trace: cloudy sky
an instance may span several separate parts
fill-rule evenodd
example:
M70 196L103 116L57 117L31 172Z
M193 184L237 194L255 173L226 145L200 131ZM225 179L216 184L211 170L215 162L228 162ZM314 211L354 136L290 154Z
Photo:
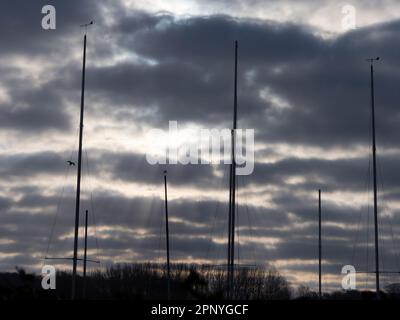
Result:
M144 155L155 146L148 145L147 134L152 128L168 129L168 121L176 120L182 129L205 128L227 128L231 126L233 98L233 40L239 40L238 127L255 129L255 168L252 175L238 177L238 255L240 263L276 267L293 285L304 284L315 288L317 280L317 189L323 189L323 265L325 289L339 289L341 266L352 263L360 271L373 270L373 217L371 187L369 68L366 58L380 56L383 60L376 65L376 90L381 262L383 270L399 270L400 195L399 100L400 2L393 0L323 1L299 0L201 0L39 1L3 0L0 6L0 270L6 271L18 266L39 273L45 256L72 256L76 168L67 166L66 160L76 161L77 155L83 29L78 26L93 19L95 23L88 31L87 67L82 194L82 210L90 210L89 256L101 259L101 267L117 262L164 261L163 194L163 170L167 168L169 177L171 258L174 262L187 262L221 264L226 261L228 178L227 165L149 165ZM41 8L48 3L56 7L56 30L43 30ZM343 23L345 5L354 7L356 29L347 29ZM357 283L361 289L373 283L373 275ZM383 284L400 280L392 277L384 280Z

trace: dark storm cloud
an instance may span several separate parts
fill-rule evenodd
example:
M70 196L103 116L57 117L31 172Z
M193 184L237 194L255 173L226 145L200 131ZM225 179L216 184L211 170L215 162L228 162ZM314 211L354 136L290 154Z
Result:
M147 162L145 155L132 153L112 153L105 152L101 157L102 161L106 160L106 166L114 179L122 180L126 182L140 182L146 184L163 184L163 171L167 170L169 178L169 182L173 185L182 186L199 186L199 185L217 188L221 186L221 180L213 172L212 166L208 165L159 165L161 164L152 165ZM227 171L227 166L220 165L217 169Z
M399 116L395 101L400 100L396 88L398 63L394 54L399 50L396 35L400 25L398 21L355 31L331 40L323 40L304 28L294 25L284 25L219 16L175 20L170 15L159 15L157 22L140 14L125 17L127 21L121 20L121 28L126 34L121 34L118 44L126 49L135 51L143 57L157 61L157 65L128 65L94 70L94 89L103 92L118 90L120 98L140 106L156 106L159 111L158 116L165 121L172 119L208 122L212 119L220 123L230 119L232 99L233 39L239 39L239 119L248 126L256 127L259 139L272 142L291 142L324 146L363 144L368 142L369 108L369 68L364 58L379 55L385 60L376 68L379 142L386 145L394 142L397 131ZM260 90L267 86L291 105L291 109L277 110L271 106L271 101L265 101L259 96ZM106 89L106 83L119 84ZM251 82L245 80L250 77L254 77Z
M41 153L25 154L15 154L8 156L1 156L0 159L1 167L0 171L3 178L9 179L25 177L26 178L31 178L37 175L51 175L63 173L63 167L65 167L65 161L59 154L52 152L39 152Z
M173 186L181 187L186 186L200 186L214 188L220 190L227 188L226 184L228 165L221 165L215 168L224 173L224 180L218 177L214 174L212 166L208 165L201 165L197 166L193 165L152 165L147 162L145 155L136 153L122 152L110 152L106 150L94 149L85 151L82 165L85 171L84 174L89 174L87 171L86 155L90 153L90 174L96 176L103 178L109 178L127 183L139 183L145 185L163 185L163 172L167 169L169 177L169 183ZM69 166L67 162L69 160L74 161L77 165L77 152L71 152L71 149L61 152L46 151L29 153L18 153L0 156L0 172L3 178L10 180L23 178L29 180L35 177L44 176L64 177L69 172L75 172L77 166ZM29 193L33 190L22 188L18 188L15 192Z
M280 24L218 16L175 20L171 15L152 16L141 12L133 12L122 16L111 29L115 36L110 46L119 47L138 54L144 58L158 61L156 65L122 63L107 67L95 67L87 72L91 89L99 101L114 105L111 111L116 114L129 105L145 109L153 106L159 113L153 117L160 124L172 119L216 124L229 123L232 100L232 76L233 40L238 38L240 45L239 118L243 125L257 128L257 138L262 141L325 145L349 145L356 143L367 143L369 115L368 98L368 67L364 60L366 55L381 55L385 62L377 71L377 86L379 142L386 145L392 142L397 130L399 116L394 103L399 97L394 85L397 81L393 66L398 66L394 54L398 48L394 39L400 23L395 22L353 32L333 40L323 40L301 26ZM275 110L269 102L260 98L259 93L266 86L293 105L290 110ZM273 72L274 68L281 68L281 72ZM253 76L251 83L245 80ZM116 108L115 104L123 105Z
M169 120L200 121L209 121L216 124L229 115L227 112L230 105L230 95L225 95L230 87L230 82L226 77L223 72L211 75L209 80L203 70L195 66L173 62L156 66L134 65L130 64L111 67L97 68L88 76L93 90L97 93L102 94L101 98L111 103L117 103L125 105L133 105L145 109L152 107L157 108L158 113L151 116L158 125L165 123ZM218 105L218 108L213 108L213 105ZM114 91L115 96L109 94Z
M145 19L143 12L126 17L127 21L121 20L121 28L126 34L122 33L117 43L125 49L134 51L144 58L157 61L157 65L144 65L128 64L92 70L92 83L93 89L116 102L127 104L131 103L139 107L157 107L162 121L169 119L176 119L184 121L198 121L202 123L226 123L231 117L232 93L233 39L240 39L241 78L240 105L246 106L240 111L250 117L264 112L266 105L258 96L263 84L253 83L249 86L244 83L245 73L264 64L272 66L278 63L315 58L326 45L308 32L298 27L239 20L224 16L214 16L202 18L195 18L177 22L169 15L159 15L157 21ZM119 93L113 98L110 92Z
M311 198L319 188L328 193L337 191L360 192L364 194L372 187L368 181L372 176L372 166L367 158L356 158L329 160L314 158L305 159L297 158L288 158L272 163L256 163L253 175L239 177L239 188L279 186L291 193L307 191ZM164 169L168 171L169 181L172 188L192 187L212 189L219 193L228 189L228 165L221 165L214 167L207 165L150 165L146 160L146 156L142 154L126 152L111 152L101 149L86 150L90 157L90 174L105 179L117 180L126 183L138 183L142 185L162 186ZM29 180L34 177L50 175L64 177L68 170L73 173L76 168L68 166L67 160L77 161L76 151L71 157L70 150L61 153L47 152L23 153L0 157L1 173L4 178L11 180L23 178ZM379 158L378 164L379 188L383 187L385 199L389 201L395 199L399 188L400 170L396 155L385 155ZM291 204L290 195L281 194L282 201L274 196L273 200L287 205ZM294 177L301 177L305 180L295 182L289 181ZM85 152L84 165L86 171L86 154ZM299 205L294 202L293 206ZM306 207L305 203L301 206Z
M10 200L4 197L0 197L0 210L5 210L9 207L11 202L10 201Z
M44 1L5 0L0 3L0 38L2 42L0 49L0 54L5 55L13 55L17 54L46 55L57 52L62 53L67 49L65 41L67 35L79 30L79 25L87 22L94 17L99 16L98 6L95 1L89 0L82 1L74 0L64 1L60 0ZM46 31L42 29L41 21L44 16L41 12L44 5L53 5L56 9L56 16L57 26L56 30Z
M372 161L365 157L347 158L331 160L327 160L316 158L301 159L299 158L288 158L272 163L259 163L255 165L254 174L245 179L246 183L288 185L299 190L306 190L311 191L321 188L331 192L337 190L359 191L363 192L367 190L368 182L372 175ZM387 191L398 188L400 179L400 169L397 155L385 155L378 158L378 174L381 182ZM287 184L286 180L292 177L303 177L305 182Z
M311 193L320 188L328 192L340 191L359 192L366 192L368 188L368 181L372 176L372 162L367 156L363 158L359 157L328 160L317 158L286 158L273 163L255 163L254 174L239 178L240 187L277 185L282 186L294 191L307 191ZM101 169L104 174L111 174L113 178L122 180L126 182L140 182L146 184L159 184L162 179L162 173L164 169L168 170L171 184L179 186L193 186L220 189L227 188L227 165L222 165L215 167L219 172L224 174L222 178L214 174L211 165L149 165L144 155L132 153L109 153L103 149L95 158L93 162L96 167L97 161L106 160L107 165ZM399 162L396 155L381 155L378 160L378 172L380 184L388 195L399 188L400 174ZM292 182L287 180L293 177L302 177L306 181Z
M65 110L65 104L62 95L62 91L60 92L56 85L57 81L56 78L52 84L48 83L33 90L31 81L22 81L15 83L16 81L8 87L8 92L10 96L10 102L1 104L0 117L0 125L5 129L29 133L33 132L38 133L45 130L68 130L70 126L69 118L68 114Z
M6 1L0 3L0 37L2 45L0 47L0 67L3 71L0 76L0 85L8 94L8 101L0 102L0 124L2 128L29 134L49 130L68 130L70 126L70 116L66 111L66 103L68 99L75 98L79 88L78 80L80 76L77 66L68 65L67 61L72 57L74 50L82 44L71 37L80 35L82 31L79 25L97 17L100 25L103 17L100 13L99 4L92 0L83 1ZM41 12L43 6L49 4L56 7L56 30L42 30L41 21L44 16ZM25 59L26 67L9 67L9 63L15 63L19 59ZM34 65L41 74L29 70L29 62L35 58ZM77 84L71 86L70 75ZM41 82L39 86L35 77L40 77ZM38 68L37 64L43 64L43 68ZM78 106L78 100L71 100L75 102ZM48 73L42 71L48 69ZM50 63L50 68L46 65Z
M268 23L264 21L235 19L228 16L215 16L186 19L182 21L172 21L171 17L161 16L158 23L161 27L152 29L140 28L132 39L135 43L125 45L133 45L139 54L162 62L173 60L196 64L216 66L224 61L227 66L231 66L233 44L234 40L238 40L240 44L240 60L245 66L262 64L271 65L285 61L290 61L294 63L315 58L324 51L326 44L301 27L293 25L281 25L274 23Z

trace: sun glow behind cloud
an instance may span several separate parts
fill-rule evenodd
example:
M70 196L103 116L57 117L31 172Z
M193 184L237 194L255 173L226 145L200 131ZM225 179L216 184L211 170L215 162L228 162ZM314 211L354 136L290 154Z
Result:
M345 5L350 5L354 6L356 10L357 24L359 28L396 19L400 17L400 4L396 1L389 1L391 4L383 3L377 0L368 2L360 0L338 1L340 2L327 0L319 1L298 1L294 0L272 1L266 1L252 0L250 5L245 0L225 1L208 1L186 0L163 1L143 0L124 0L126 7L142 10L149 10L154 13L161 12L171 12L175 15L183 17L201 15L224 14L235 16L235 17L268 20L284 23L304 24L317 29L321 35L330 37L347 31L342 28L342 23L343 15L342 10Z

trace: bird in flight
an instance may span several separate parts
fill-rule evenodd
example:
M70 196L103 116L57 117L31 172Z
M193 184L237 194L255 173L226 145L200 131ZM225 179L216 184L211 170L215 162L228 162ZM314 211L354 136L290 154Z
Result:
M71 166L75 166L75 162L71 161L68 160L67 163Z

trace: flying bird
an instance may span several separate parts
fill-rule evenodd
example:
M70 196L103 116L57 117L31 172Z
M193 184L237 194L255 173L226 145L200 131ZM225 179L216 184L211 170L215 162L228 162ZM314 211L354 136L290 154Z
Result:
M68 160L67 163L71 166L75 166L75 162L71 161Z

